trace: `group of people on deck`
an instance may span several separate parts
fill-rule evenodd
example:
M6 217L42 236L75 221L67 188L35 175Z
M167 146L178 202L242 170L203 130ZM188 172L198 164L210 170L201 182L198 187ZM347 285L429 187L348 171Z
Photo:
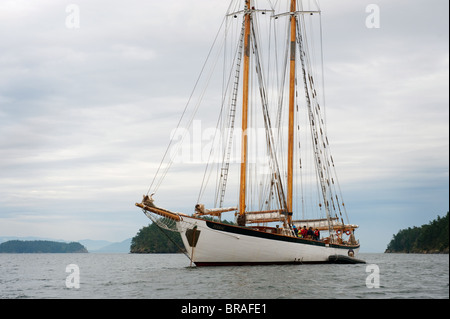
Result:
M320 231L316 228L314 231L310 226L308 230L305 225L300 231L295 227L297 226L293 225L293 230L296 236L303 238L316 240L320 240Z

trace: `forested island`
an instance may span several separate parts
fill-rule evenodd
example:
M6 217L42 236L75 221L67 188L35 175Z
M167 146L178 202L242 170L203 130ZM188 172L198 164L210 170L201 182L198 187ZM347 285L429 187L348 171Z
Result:
M136 236L132 238L130 249L130 253L177 253L182 252L183 246L181 237L179 233L160 229L155 223L149 225L140 229Z
M0 244L0 253L88 253L87 249L79 243L75 242L68 243L60 242L39 240L31 241L11 240Z
M439 216L428 224L416 227L400 230L393 238L386 249L385 253L449 253L449 212L447 212L446 216L442 217Z

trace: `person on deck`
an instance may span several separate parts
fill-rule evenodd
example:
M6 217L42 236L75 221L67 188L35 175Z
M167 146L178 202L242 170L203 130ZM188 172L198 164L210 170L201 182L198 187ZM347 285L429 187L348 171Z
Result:
M312 227L309 227L308 231L307 232L307 237L310 239L312 239L314 235L314 230L313 232Z
M320 240L320 232L316 227L316 230L314 232L314 240Z
M303 226L302 231L301 229L301 234L303 238L307 238L307 231L306 226Z

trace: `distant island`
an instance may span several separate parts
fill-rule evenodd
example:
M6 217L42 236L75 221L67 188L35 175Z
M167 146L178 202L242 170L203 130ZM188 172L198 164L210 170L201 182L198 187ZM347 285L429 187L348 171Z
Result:
M88 250L84 246L79 243L75 242L68 243L51 241L39 240L28 241L16 240L10 240L0 244L0 253L88 253Z
M449 254L449 212L447 212L446 216L441 218L439 216L428 224L417 227L410 228L401 230L396 234L388 245L385 253L442 253Z

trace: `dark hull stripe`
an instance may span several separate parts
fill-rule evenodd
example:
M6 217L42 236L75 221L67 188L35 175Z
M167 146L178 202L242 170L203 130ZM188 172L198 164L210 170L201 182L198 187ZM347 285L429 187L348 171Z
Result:
M310 261L306 262L294 261L288 261L284 262L280 261L258 262L205 262L197 261L199 262L194 262L197 267L218 266L251 266L286 265L299 265L310 264L308 265L315 264L339 264L343 265L354 264L365 264L366 262L362 260L351 257L344 256L340 256L340 258L331 258L325 261Z
M325 242L312 240L301 238L292 237L270 233L263 232L248 228L224 224L210 221L206 221L207 226L212 229L237 234L267 239L281 241L310 245L335 248L348 250L349 249L356 249L360 247L360 245L348 245L330 244L326 246Z

